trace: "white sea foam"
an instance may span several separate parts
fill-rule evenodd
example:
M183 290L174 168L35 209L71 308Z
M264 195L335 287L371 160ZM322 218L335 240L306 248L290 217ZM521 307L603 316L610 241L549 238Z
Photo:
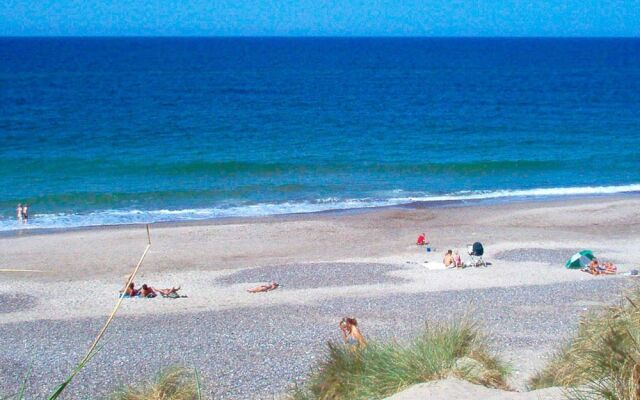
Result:
M231 217L252 217L287 214L390 206L418 202L430 202L459 201L508 198L538 198L568 196L597 195L631 192L640 192L640 184L629 185L585 187L543 188L521 190L467 191L438 195L426 193L405 192L398 189L373 197L358 199L341 199L334 197L324 198L311 201L272 203L248 204L236 206L173 210L166 209L146 210L133 209L129 210L105 210L81 214L58 213L54 214L33 214L28 224L21 224L11 218L0 219L0 231L11 231L23 229L59 229L81 227L161 222L180 221L191 221Z
M544 197L567 196L610 194L634 192L640 191L640 184L629 184L631 185L610 186L576 187L542 188L519 190L474 191L464 191L443 195L434 195L398 197L389 200L405 202L432 201L465 200L474 200L491 199L515 197Z

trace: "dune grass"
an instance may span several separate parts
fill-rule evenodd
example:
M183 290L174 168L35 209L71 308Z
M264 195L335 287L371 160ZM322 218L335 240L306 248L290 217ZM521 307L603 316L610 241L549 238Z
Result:
M115 391L110 397L111 400L202 400L200 382L197 370L192 371L181 367L172 367L159 372L153 380L136 386L129 386L123 387Z
M592 314L582 319L575 337L555 354L546 366L530 380L529 387L535 389L553 386L561 386L571 388L570 397L577 399L587 399L598 398L624 400L640 400L640 308L640 287L631 296L627 297L625 303L619 306L609 308L599 313Z
M507 388L505 378L509 370L500 360L489 352L484 338L480 333L475 324L467 322L460 322L426 327L422 334L406 345L395 342L383 343L370 342L366 348L354 349L341 345L329 343L327 356L312 373L304 385L293 390L289 396L292 400L361 399L380 399L398 392L414 384L444 378L451 375L490 387Z

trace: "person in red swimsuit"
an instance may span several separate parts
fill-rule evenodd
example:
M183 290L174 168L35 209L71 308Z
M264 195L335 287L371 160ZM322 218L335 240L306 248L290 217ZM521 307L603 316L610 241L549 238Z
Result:
M134 297L138 295L139 293L139 291L135 289L135 287L134 282L131 282L124 292L124 294L130 296L130 297Z
M157 294L154 290L154 289L149 286L145 284L144 283L139 291L141 297L144 298L153 298L157 296Z

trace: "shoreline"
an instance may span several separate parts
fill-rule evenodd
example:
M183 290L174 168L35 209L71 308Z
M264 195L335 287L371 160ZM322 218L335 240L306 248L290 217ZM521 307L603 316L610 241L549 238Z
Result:
M460 208L487 207L514 204L521 204L530 205L542 203L555 203L598 200L612 200L630 198L640 198L640 191L630 191L617 193L556 195L546 196L521 196L480 199L454 200L417 201L392 205L338 209L331 209L316 211L276 214L256 216L230 216L181 221L160 221L145 223L132 222L128 223L51 228L31 228L0 231L0 239L4 238L58 234L69 232L74 232L141 228L146 226L163 228L172 226L180 227L210 225L243 224L276 220L283 221L317 217L336 217L398 209L416 210L425 209Z

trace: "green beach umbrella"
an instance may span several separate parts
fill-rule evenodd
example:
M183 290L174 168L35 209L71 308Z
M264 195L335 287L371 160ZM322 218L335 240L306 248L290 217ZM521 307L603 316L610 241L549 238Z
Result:
M578 269L587 266L590 262L596 258L591 250L582 250L571 257L565 264L565 268L574 269Z

